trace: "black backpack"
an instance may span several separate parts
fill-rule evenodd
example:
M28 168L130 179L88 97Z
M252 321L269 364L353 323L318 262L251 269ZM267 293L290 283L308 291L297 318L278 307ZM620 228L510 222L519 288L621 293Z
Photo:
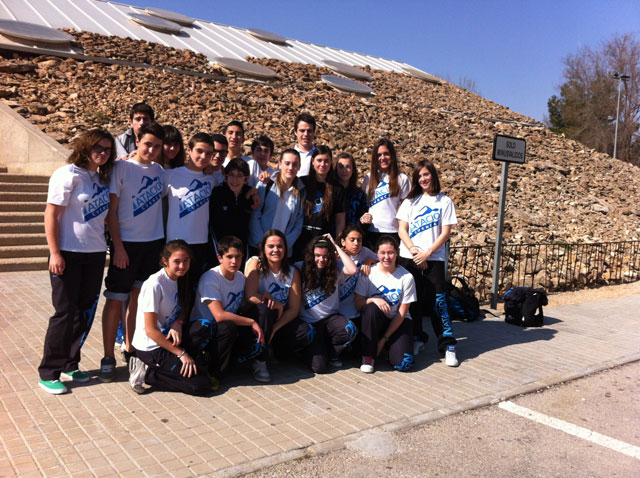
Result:
M452 320L473 321L479 317L480 311L479 301L475 295L474 291L470 288L464 279L460 277L455 276L448 279L448 290L447 299L449 315ZM453 284L453 280L457 280L461 286L457 287Z
M548 304L547 293L541 289L534 289L530 287L512 287L503 295L504 304L505 322L523 327L539 327L543 326L543 306Z

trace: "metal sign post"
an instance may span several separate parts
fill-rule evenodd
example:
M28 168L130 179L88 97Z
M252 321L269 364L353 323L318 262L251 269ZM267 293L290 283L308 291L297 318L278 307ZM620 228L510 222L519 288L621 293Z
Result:
M491 309L497 308L499 285L499 276L501 257L504 213L506 202L506 192L508 181L508 167L510 162L522 164L525 162L526 148L526 140L518 138L500 135L495 135L493 145L492 160L502 162L502 170L497 228L494 259L493 278L491 296Z

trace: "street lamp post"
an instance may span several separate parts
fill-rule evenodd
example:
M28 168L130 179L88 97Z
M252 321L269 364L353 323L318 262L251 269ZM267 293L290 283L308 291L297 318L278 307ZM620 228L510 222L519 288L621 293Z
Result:
M618 134L619 114L620 103L621 89L621 83L629 80L630 76L625 74L621 74L616 72L611 76L618 81L617 109L616 116L615 132L614 139L614 143L613 158L616 159L617 151L617 140Z

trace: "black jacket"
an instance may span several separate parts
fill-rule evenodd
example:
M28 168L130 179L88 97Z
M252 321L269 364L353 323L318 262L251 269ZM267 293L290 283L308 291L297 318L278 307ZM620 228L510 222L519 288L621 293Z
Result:
M248 237L250 216L252 212L253 198L247 199L246 196L251 187L245 184L237 197L225 182L224 182L212 190L210 201L209 218L210 231L216 243L223 237L229 235L233 235L241 239L246 248Z

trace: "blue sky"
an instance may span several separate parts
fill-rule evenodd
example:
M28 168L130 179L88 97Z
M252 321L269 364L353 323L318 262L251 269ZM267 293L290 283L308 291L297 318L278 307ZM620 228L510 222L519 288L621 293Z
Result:
M583 46L597 47L616 33L640 33L640 0L533 0L475 0L395 0L320 0L314 1L266 0L207 1L187 0L120 0L134 6L154 6L179 12L194 17L234 26L260 28L291 38L402 61L433 74L446 75L454 82L465 76L474 80L483 96L541 121L546 111L546 102L562 81L563 59Z

